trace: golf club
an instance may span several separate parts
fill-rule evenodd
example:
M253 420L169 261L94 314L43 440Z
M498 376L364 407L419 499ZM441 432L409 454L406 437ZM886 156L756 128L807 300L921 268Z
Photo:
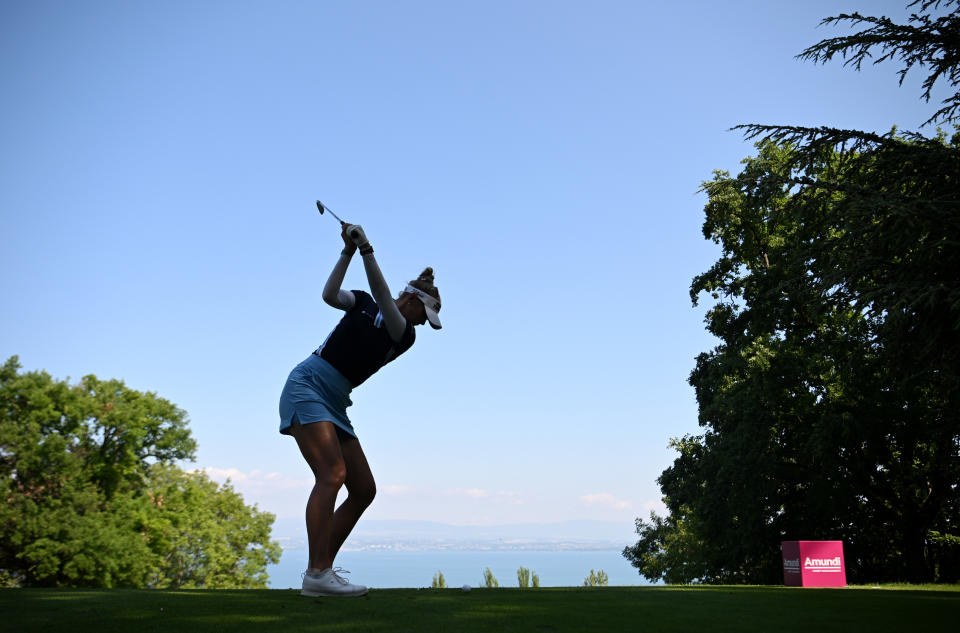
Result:
M347 224L328 207L324 205L321 201L317 200L316 203L318 209L321 215L323 215L325 211L342 224ZM357 231L353 231L350 233L351 237L357 237Z

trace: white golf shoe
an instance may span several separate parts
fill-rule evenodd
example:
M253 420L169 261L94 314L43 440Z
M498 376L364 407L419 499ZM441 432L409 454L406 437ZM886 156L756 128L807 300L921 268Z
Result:
M310 597L327 596L339 596L352 597L365 595L369 589L365 586L351 583L340 575L348 572L340 568L328 568L320 572L305 572L303 579L301 595Z

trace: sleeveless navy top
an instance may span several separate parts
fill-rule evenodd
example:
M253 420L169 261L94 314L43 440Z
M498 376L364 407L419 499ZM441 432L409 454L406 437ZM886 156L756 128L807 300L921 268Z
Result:
M382 367L393 360L411 347L415 340L414 326L408 321L400 341L395 343L390 337L377 304L369 294L360 290L352 290L356 301L352 309L345 314L323 344L314 352L333 366L356 387L361 384Z

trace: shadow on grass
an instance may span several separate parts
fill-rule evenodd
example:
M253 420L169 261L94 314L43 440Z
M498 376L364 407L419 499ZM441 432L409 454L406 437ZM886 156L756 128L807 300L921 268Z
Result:
M362 599L304 598L295 590L148 591L140 590L56 590L22 589L0 590L0 607L5 631L101 632L105 630L148 632L279 631L294 633L301 631L430 631L482 632L547 631L838 631L952 630L960 605L960 591L897 588L793 589L780 587L662 586L644 587L505 589L471 591L398 589L374 590Z

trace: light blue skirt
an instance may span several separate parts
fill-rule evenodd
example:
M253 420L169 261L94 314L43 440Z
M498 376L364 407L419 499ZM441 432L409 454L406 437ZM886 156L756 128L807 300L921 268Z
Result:
M301 424L329 421L353 437L357 437L345 409L353 404L349 397L353 386L344 376L325 360L316 354L312 354L291 371L282 391L279 404L280 424L280 434L291 435L291 425L296 421Z

